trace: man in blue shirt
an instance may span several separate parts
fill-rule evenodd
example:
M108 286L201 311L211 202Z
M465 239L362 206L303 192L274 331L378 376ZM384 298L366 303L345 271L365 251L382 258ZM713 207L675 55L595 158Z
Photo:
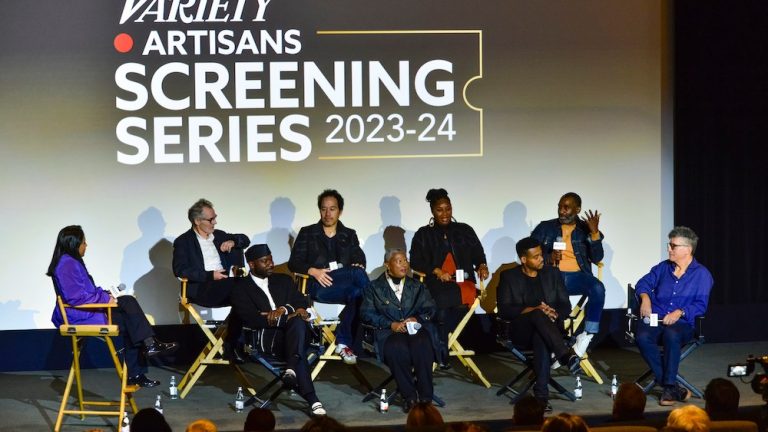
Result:
M636 339L641 355L654 373L656 383L663 386L663 391L659 405L667 406L672 405L677 401L686 401L690 396L690 391L677 385L676 380L680 359L681 347L693 337L695 318L704 314L707 308L709 297L713 282L710 272L693 257L699 237L689 228L680 226L675 228L668 234L669 242L667 246L669 258L653 267L650 272L641 278L636 285L636 295L640 304L640 315L643 320L639 322ZM651 314L658 314L658 326L652 326ZM660 340L663 345L665 354L663 360L657 345Z

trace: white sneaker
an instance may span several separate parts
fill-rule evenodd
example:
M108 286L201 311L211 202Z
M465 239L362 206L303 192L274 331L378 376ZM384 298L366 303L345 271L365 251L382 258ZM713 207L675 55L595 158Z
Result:
M340 354L344 348L347 348L347 345L343 344L337 344L334 351L336 354Z
M321 402L316 402L312 404L311 409L311 414L314 416L324 416L328 414L322 405Z
M348 347L346 346L343 348L338 352L342 359L345 364L351 365L356 364L356 356L352 350Z
M594 335L591 333L583 332L577 336L576 341L572 347L574 351L578 357L583 358L590 343Z

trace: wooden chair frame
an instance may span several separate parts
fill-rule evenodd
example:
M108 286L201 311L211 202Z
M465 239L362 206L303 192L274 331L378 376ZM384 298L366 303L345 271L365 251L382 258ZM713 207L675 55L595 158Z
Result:
M227 331L227 322L218 326L212 331L209 324L203 319L193 304L188 299L186 294L188 281L186 278L181 278L181 285L180 306L185 313L183 323L188 324L190 315L194 321L203 332L208 341L179 383L179 397L183 399L191 390L208 366L217 365L230 366L245 389L252 395L257 393L239 366L235 363L223 358L224 350L223 346Z
M314 317L313 321L313 325L320 330L321 336L321 345L326 347L321 351L317 362L312 370L311 377L314 381L329 361L343 361L341 355L335 352L337 346L336 339L334 332L339 323L338 317L331 319L324 319L318 312L314 305L314 301L310 300L310 308ZM358 382L368 391L372 390L372 386L368 380L362 373L357 364L347 365ZM307 289L307 282L311 276L300 273L294 273L294 277L299 285L300 290L303 294L308 296Z
M585 306L588 300L588 295L582 295L575 306L574 305L569 316L565 321L565 327L570 337L574 337L576 332L579 328L585 318L586 312ZM581 359L580 366L583 372L597 383L602 385L604 381L592 364L586 351ZM598 279L602 281L604 262L600 262L596 264L598 271Z
M455 356L469 372L472 377L476 379L487 388L491 387L490 383L485 377L480 369L471 357L475 355L475 351L466 349L459 343L458 339L480 304L480 300L485 288L483 281L481 279L478 284L481 294L475 298L473 303L453 331L449 333L449 337L447 343L449 356ZM422 282L426 276L422 273L413 270L414 275L419 277ZM434 365L432 370L438 366Z
M83 420L86 415L113 416L118 416L118 426L122 424L126 403L131 407L133 413L139 411L132 394L140 388L136 385L127 385L127 369L124 361L120 363L112 338L119 335L119 328L112 320L112 309L118 305L112 303L98 304L85 304L76 306L65 304L60 296L57 296L57 304L63 318L64 322L59 328L60 335L71 337L73 355L73 359L53 431L60 432L64 415L79 415ZM84 397L81 371L80 366L80 353L86 337L96 337L104 340L109 350L117 374L120 381L120 389L121 395L119 401L105 400L86 400ZM66 312L68 308L94 311L105 310L107 317L107 324L85 324L73 325L69 324ZM67 409L68 401L74 382L77 386L78 409ZM101 407L118 407L117 411L105 409L86 409L90 406Z

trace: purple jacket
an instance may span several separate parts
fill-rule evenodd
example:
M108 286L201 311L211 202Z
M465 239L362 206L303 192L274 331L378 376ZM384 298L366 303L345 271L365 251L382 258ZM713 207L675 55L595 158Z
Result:
M94 285L84 265L79 261L68 255L63 255L57 265L53 274L54 282L58 287L63 301L68 304L75 305L94 303L108 303L111 297L107 292ZM69 324L107 324L105 312L79 310L70 308L66 311ZM52 323L58 327L65 322L56 303L52 316Z

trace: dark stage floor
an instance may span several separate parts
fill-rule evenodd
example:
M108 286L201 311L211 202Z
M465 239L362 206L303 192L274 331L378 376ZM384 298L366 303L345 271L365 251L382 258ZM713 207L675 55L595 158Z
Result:
M489 390L474 382L455 359L452 370L435 374L435 392L448 404L440 410L446 421L493 421L494 429L503 430L502 420L511 418L512 408L507 398L496 396L497 390L522 368L504 352L476 356L477 362L493 385ZM163 393L166 417L175 431L183 431L189 421L202 417L212 419L222 431L241 431L247 413L235 413L231 407L238 381L227 367L210 367L185 399L171 400L167 398L167 384L171 375L180 378L185 371L153 368L149 376L164 381L159 389L142 389L136 395L140 408L152 405L158 393ZM22 431L52 430L66 378L67 371L0 373L0 431ZM386 415L378 412L378 402L360 403L364 392L343 364L329 364L316 380L316 389L329 414L348 426L404 425L406 417L397 401ZM595 366L606 382L603 386L584 378L584 399L573 403L553 396L552 403L555 413L565 411L598 418L611 412L610 377L615 373L621 381L630 381L644 371L644 365L635 349L601 348L590 354ZM724 376L727 364L742 361L750 353L757 355L768 353L768 343L706 344L686 360L680 372L702 390L711 378ZM272 407L280 429L298 429L308 419L306 403L297 395L287 393L280 396ZM93 395L114 395L115 374L111 369L84 370L87 391ZM114 430L115 418L88 417L84 422L77 417L67 417L64 430L85 430L91 428ZM753 393L748 384L734 379L741 393L741 406L746 407L764 404L759 395ZM377 382L386 376L385 370L373 361L361 360L361 369L371 382ZM252 380L257 386L265 382L267 375L265 369L251 363L246 369L254 374ZM650 394L646 411L654 413L668 412L671 408L658 406L658 393ZM556 379L568 389L573 389L575 379L561 370ZM703 400L692 398L692 403L703 407Z

